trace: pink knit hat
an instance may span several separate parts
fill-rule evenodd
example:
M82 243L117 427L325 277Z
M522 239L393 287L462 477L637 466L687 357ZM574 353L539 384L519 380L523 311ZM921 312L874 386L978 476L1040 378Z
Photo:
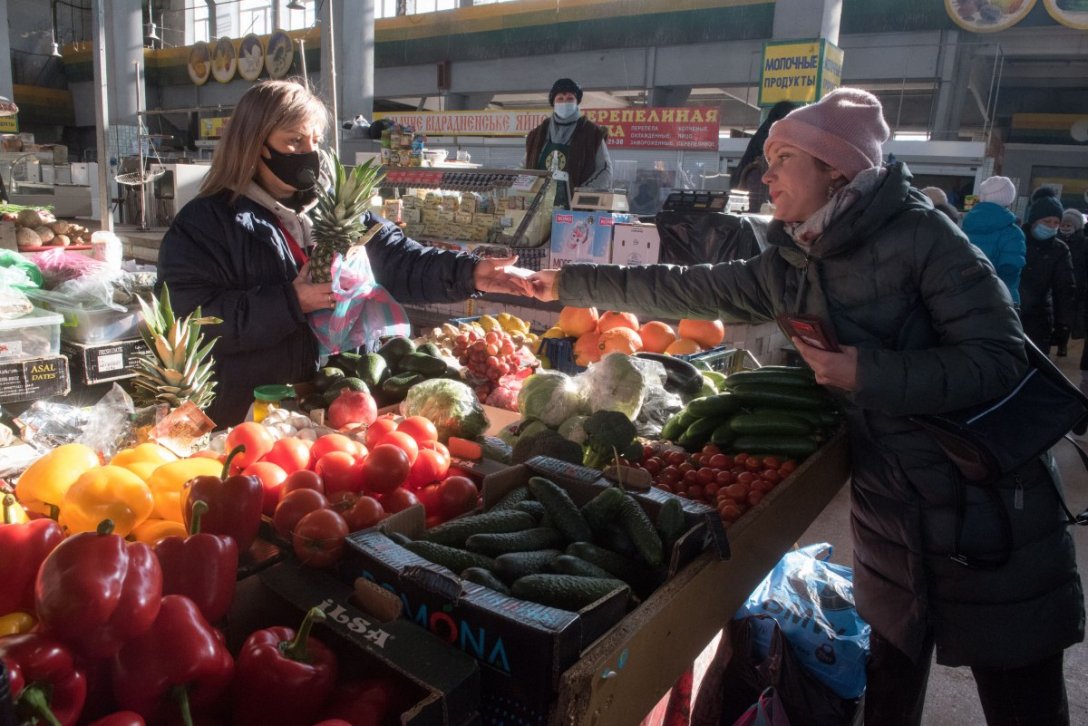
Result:
M882 144L890 137L890 131L883 117L881 104L875 96L864 90L844 87L835 90L817 102L795 110L772 126L764 146L765 155L770 156L775 146L786 144L796 147L829 165L851 179L862 170L879 166L882 162Z

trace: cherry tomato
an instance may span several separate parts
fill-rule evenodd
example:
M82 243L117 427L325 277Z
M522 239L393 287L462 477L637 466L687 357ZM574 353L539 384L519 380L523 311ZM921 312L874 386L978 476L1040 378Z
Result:
M720 486L716 481L708 483L704 486L704 492L707 500L711 500L715 499L720 489Z
M677 467L670 465L664 468L661 473L662 477L669 483L674 483L682 478L683 474Z
M667 462L672 465L679 466L687 461L687 456L682 452L674 451L667 454Z
M272 449L275 440L269 430L259 423L253 422L245 422L235 427L226 435L226 448L228 452L241 445L245 446L245 450L237 455L232 461L232 468L239 471L258 461Z
M744 463L745 468L751 471L755 471L759 470L763 468L761 459L757 456L749 456Z
M787 460L782 462L778 469L779 473L784 477L786 477L793 473L796 469L797 465L793 460Z
M448 519L469 511L475 508L479 494L478 489L471 479L461 476L451 476L440 484L437 497L439 509Z
M418 444L424 441L437 441L438 435L435 425L428 418L421 416L411 416L406 418L397 425L396 430L410 435Z
M390 444L379 444L373 448L362 465L364 491L382 494L390 492L404 484L410 473L411 465L407 454L398 446Z
M312 445L310 451L310 464L312 469L318 460L328 453L338 451L350 453L353 457L357 454L358 448L358 443L345 435L337 433L330 433L319 437Z
M642 467L652 474L657 474L664 468L664 464L661 459L654 456L645 458Z
M739 519L742 513L740 509L735 504L728 504L722 506L719 510L720 517L727 523L731 523Z
M409 507L420 503L416 495L403 487L398 487L392 491L382 495L382 505L389 514L399 512Z
M271 449L262 457L261 461L270 462L279 466L288 474L307 467L310 460L310 447L307 442L297 437L285 437L274 442Z
M295 527L292 538L294 552L302 564L318 568L329 568L338 562L342 554L345 538L349 533L348 525L339 513L327 508L313 511L303 516Z
M412 464L417 460L419 453L419 447L415 439L405 432L397 430L388 433L378 440L378 445L387 444L396 446L402 449L407 455L410 464Z
M280 499L282 487L287 477L287 473L276 464L264 461L260 461L252 464L244 469L241 475L248 476L256 476L261 482L263 493L263 501L262 510L265 515L272 515Z
M763 464L764 468L771 469L778 469L781 464L780 460L776 457L772 455L763 457Z
M692 463L685 461L677 466L678 470L683 474L685 474L690 471L696 470L697 467Z
M726 486L734 482L735 476L732 471L724 470L717 472L715 479L718 484L722 486Z
M758 489L754 489L748 493L747 502L752 506L759 504L763 497L765 493Z
M324 483L326 495L330 496L341 491L359 492L363 486L361 468L357 463L353 454L346 451L332 451L325 454L316 462L315 470Z
M782 480L782 476L778 470L774 469L765 469L761 474L761 478L765 481L775 485Z
M277 506L273 515L273 527L278 534L286 539L290 539L291 535L300 519L306 514L328 506L328 501L322 493L312 489L300 489L285 494Z
M689 460L691 465L695 468L699 468L704 466L704 457L700 454L697 453L692 455Z
M371 449L378 444L379 440L389 433L396 430L398 426L395 420L391 417L383 416L374 421L367 429L365 441L367 447Z
M691 469L684 472L682 479L686 486L690 487L691 485L698 484L700 480L699 481L698 470Z
M659 482L654 485L663 491L673 493L673 488L669 483L665 482Z
M734 461L736 465L743 466L749 457L748 453L741 453L735 454Z
M446 477L449 466L449 459L442 456L438 451L430 449L424 449L419 452L417 460L412 464L408 480L408 485L413 488L418 488L430 483L440 481Z
M711 457L722 453L720 449L717 445L711 443L707 443L701 450L704 455Z
M704 466L696 471L699 483L705 485L716 480L717 471L709 467Z
M750 490L748 485L741 483L734 483L724 488L722 491L726 492L726 495L732 499L738 501L745 501Z
M737 475L736 480L737 482L748 485L754 481L759 477L752 471L744 471Z
M703 487L697 484L694 484L687 489L687 494L691 499L701 501L704 497L704 491Z
M716 469L728 469L732 464L732 459L728 455L722 454L716 454L711 456L708 465Z
M342 515L351 531L357 531L369 528L375 525L385 518L386 512L380 502L372 497L344 491L337 494L330 502L330 508Z

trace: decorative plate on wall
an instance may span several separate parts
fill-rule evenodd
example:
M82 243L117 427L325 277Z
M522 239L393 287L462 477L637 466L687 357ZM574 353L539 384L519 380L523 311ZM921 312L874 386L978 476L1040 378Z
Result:
M189 55L187 66L188 73L192 82L197 85L202 85L207 82L211 74L211 54L207 42L199 41L193 45Z
M284 31L276 30L269 36L265 56L265 66L270 76L274 79L280 79L286 76L294 61L294 47L292 38Z
M227 37L221 37L216 42L212 59L212 76L221 83L228 83L234 78L238 65L237 51L232 40Z
M255 34L250 33L241 40L238 57L238 74L244 79L250 81L256 80L264 68L264 48L261 38Z

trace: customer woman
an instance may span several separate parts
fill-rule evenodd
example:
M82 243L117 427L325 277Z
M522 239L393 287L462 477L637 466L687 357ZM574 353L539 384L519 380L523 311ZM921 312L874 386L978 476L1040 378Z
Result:
M840 343L842 352L829 352L793 340L819 382L838 395L845 410L852 449L852 523L857 607L873 628L865 707L866 724L919 724L933 649L940 664L972 667L988 723L1067 724L1068 719L1063 677L1063 650L1083 638L1083 599L1070 536L1064 527L1048 458L1041 457L998 484L1000 507L979 487L967 486L940 447L908 416L955 410L1006 394L1026 371L1024 337L1008 293L982 254L910 184L912 178L902 162L882 166L882 144L890 135L877 99L865 91L844 88L788 115L772 127L764 149L770 164L765 176L775 208L768 249L756 258L713 265L620 267L576 264L534 275L538 296L576 306L595 305L653 315L762 323L786 312L814 315L825 321ZM953 559L957 537L962 554L996 562L992 569L968 567ZM1006 514L1012 530L1010 538L1002 530Z
M330 283L310 283L306 252L311 245L309 211L316 204L315 182L320 172L319 144L328 125L328 113L321 101L300 84L289 81L267 81L256 84L242 95L218 144L198 197L181 209L163 239L158 260L159 280L168 285L177 314L187 314L200 305L204 313L224 320L208 332L219 339L214 348L216 397L206 413L221 427L242 422L256 385L308 381L316 370L317 346L305 314L333 306ZM449 302L462 300L483 291L518 293L526 291L523 280L508 271L517 258L483 259L467 254L425 247L404 236L397 226L368 212L366 226L382 225L382 229L365 247L377 281L401 302Z

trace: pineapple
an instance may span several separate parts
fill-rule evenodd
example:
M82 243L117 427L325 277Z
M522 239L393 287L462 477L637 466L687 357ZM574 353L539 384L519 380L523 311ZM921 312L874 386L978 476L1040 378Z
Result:
M332 171L331 190L318 184L318 201L311 213L313 224L313 236L316 241L310 260L310 275L313 282L331 282L331 266L336 253L347 256L352 248L366 243L357 244L366 230L362 220L368 208L375 189L381 180L380 167L371 161L355 166L349 174L335 155L329 154L326 159Z
M164 283L160 299L152 295L151 304L138 297L146 327L140 332L150 351L137 358L137 375L134 381L134 392L137 403L144 406L164 402L174 409L186 401L191 401L202 410L213 401L215 382L210 379L214 362L209 354L218 337L202 346L204 335L199 331L203 325L222 323L219 318L202 316L200 308L184 318L177 319L172 309L168 288Z

